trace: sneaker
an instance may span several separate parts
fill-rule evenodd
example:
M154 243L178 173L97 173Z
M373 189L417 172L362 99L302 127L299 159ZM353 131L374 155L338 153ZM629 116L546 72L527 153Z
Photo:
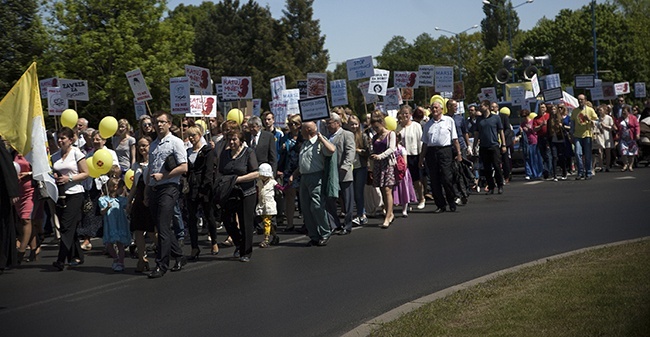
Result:
M553 179L554 182L557 182L558 180L557 176L556 178L555 176Z
M360 218L360 224L363 225L367 224L368 223L368 219L365 215L361 217Z
M569 178L567 177L569 176L565 175L563 176L562 176L561 180L566 180Z
M117 263L115 267L112 269L116 272L123 272L124 270L124 265L121 263Z
M360 220L359 217L356 217L352 219L352 223L357 226L361 225L360 224Z
M526 176L525 179L526 180L531 180L531 177L530 176Z

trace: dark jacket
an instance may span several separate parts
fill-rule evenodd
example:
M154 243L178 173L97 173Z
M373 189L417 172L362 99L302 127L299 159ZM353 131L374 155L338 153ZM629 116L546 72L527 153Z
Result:
M275 136L271 133L261 129L259 139L257 143L254 148L256 157L259 164L266 163L270 164L273 170L274 175L276 174L278 165L277 156L277 146ZM249 135L249 146L252 147L252 143L251 145L250 142L251 137Z
M236 184L237 175L220 175L216 180L214 185L212 202L218 205L222 208L224 208L231 195Z
M204 195L210 196L214 188L216 182L220 175L219 170L219 160L227 144L225 137L216 143L214 148L207 154L206 159L206 167L202 183L202 190Z
M188 170L186 174L187 180L189 187L189 192L187 196L189 200L196 200L201 195L207 200L209 194L205 195L203 188L205 178L208 164L208 156L212 149L207 143L200 149L193 164L188 159ZM188 156L194 150L188 149Z

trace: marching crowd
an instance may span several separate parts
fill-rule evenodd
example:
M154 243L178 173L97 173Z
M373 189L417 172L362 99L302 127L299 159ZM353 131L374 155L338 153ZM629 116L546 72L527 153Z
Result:
M364 123L348 109L334 108L326 121L302 121L300 115L289 115L285 130L276 129L272 112L245 118L243 122L210 117L208 123L185 117L178 128L167 111L141 117L135 131L125 119L119 121L117 133L107 141L81 117L74 128L64 127L49 134L52 170L60 194L57 203L49 198L42 183L32 179L29 162L8 145L0 147L2 175L1 195L0 270L39 258L44 231L56 233L60 250L52 266L57 270L84 264L84 251L93 250L91 239L102 238L105 253L113 259L112 270L124 272L126 255L137 259L136 272L146 272L149 278L160 278L168 271L181 271L188 260L198 260L202 254L199 236L207 234L210 254L218 255L220 246L235 246L234 257L245 263L251 260L254 234L261 235L260 249L279 244L278 226L286 232L301 232L309 237L309 246L326 246L332 235L349 235L353 227L367 224L369 216L384 217L380 227L387 230L395 220L394 206L407 218L412 207L423 210L428 196L436 204L433 213L451 212L468 203L470 193L502 194L512 175L511 155L517 142L524 153L526 179L564 180L573 172L576 180L591 180L596 171L609 171L620 159L623 170L633 171L639 136L650 108L640 116L620 96L616 105L592 107L582 94L578 96L579 106L571 111L562 104L540 104L536 113L522 108L519 129L510 124L510 110L488 100L467 107L467 118L459 113L456 100L432 100L429 107L401 106L396 120L378 111L366 114ZM86 159L105 148L112 156L111 171L96 178L91 177ZM155 265L147 259L147 235L155 250ZM185 256L181 248L188 235L191 246L190 256ZM228 236L223 242L217 241L217 231L222 225ZM302 227L297 226L294 219L302 217Z

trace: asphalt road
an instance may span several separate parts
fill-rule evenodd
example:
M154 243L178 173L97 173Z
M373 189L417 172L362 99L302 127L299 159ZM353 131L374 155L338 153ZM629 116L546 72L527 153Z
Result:
M101 247L95 247L82 266L61 272L53 272L54 246L45 250L40 260L6 272L0 278L0 325L5 335L41 336L205 336L339 336L364 322L406 302L489 273L541 258L585 247L623 240L650 236L650 168L640 168L631 173L601 173L591 181L525 182L520 176L507 186L503 195L472 195L468 205L453 213L431 214L435 207L429 202L424 211L413 211L407 219L398 218L388 230L378 229L381 219L372 219L366 227L355 229L351 235L331 238L328 247L306 247L307 237L284 235L281 246L265 249L255 249L250 263L243 263L231 258L233 248L223 249L217 257L206 256L177 273L167 273L163 278L151 280L133 271L137 260L127 260L127 272L115 274L111 269L111 260L101 254Z

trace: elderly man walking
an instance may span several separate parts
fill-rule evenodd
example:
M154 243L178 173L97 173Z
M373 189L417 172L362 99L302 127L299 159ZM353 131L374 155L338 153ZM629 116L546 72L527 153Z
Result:
M327 211L330 224L334 229L334 233L341 235L346 235L351 233L352 227L353 208L354 200L353 177L353 163L355 158L356 146L353 133L342 128L342 123L340 115L332 113L327 121L327 127L330 135L328 140L336 147L337 153L337 164L339 172L339 181L341 193L343 201L343 212L345 213L344 224L341 223L337 214L337 198L327 198Z

